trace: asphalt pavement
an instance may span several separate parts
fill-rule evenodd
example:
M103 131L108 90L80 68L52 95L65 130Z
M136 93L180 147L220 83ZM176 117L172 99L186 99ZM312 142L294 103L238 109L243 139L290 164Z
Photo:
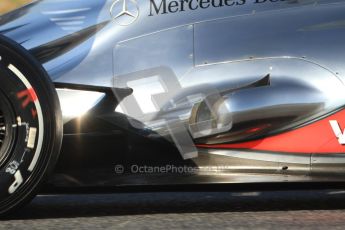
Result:
M142 193L125 193L110 195L81 195L39 196L19 213L9 219L0 222L0 229L129 229L251 229L345 229L345 189L343 190L324 190L259 192L255 191L249 192L186 192Z

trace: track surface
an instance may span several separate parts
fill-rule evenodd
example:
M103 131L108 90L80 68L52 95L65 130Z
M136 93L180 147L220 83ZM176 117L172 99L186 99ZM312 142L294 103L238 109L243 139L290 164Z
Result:
M220 192L146 193L102 195L41 196L36 199L20 213L11 219L1 221L0 229L140 229L241 229L345 229L345 191L338 190L308 191L249 192L241 193Z

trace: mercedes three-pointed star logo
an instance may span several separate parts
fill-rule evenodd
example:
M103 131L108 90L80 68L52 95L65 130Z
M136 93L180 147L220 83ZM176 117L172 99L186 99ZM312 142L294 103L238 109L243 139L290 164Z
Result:
M110 12L112 19L116 21L118 25L126 26L132 24L139 16L139 8L137 3L136 0L116 0L112 5L110 9Z

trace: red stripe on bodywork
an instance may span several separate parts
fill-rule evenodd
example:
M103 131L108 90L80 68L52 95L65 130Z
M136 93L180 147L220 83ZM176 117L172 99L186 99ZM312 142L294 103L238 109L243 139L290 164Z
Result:
M202 145L198 145L198 147L224 149L243 149L263 151L283 152L290 153L345 153L345 145L340 144L332 128L329 121L334 120L338 121L343 133L345 124L345 109L328 117L298 129L274 136L263 138L263 139L245 142L228 144Z

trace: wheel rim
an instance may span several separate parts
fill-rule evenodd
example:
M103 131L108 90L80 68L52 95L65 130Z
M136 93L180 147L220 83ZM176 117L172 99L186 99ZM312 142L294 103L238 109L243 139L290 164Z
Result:
M14 129L11 128L12 124L14 124L14 118L15 116L10 104L8 100L3 96L1 92L0 93L0 168L6 163L10 155L12 147L13 147L15 140Z
M6 128L4 115L1 108L0 109L0 151L1 149L1 148L5 139L6 135ZM1 155L0 158L1 160Z

